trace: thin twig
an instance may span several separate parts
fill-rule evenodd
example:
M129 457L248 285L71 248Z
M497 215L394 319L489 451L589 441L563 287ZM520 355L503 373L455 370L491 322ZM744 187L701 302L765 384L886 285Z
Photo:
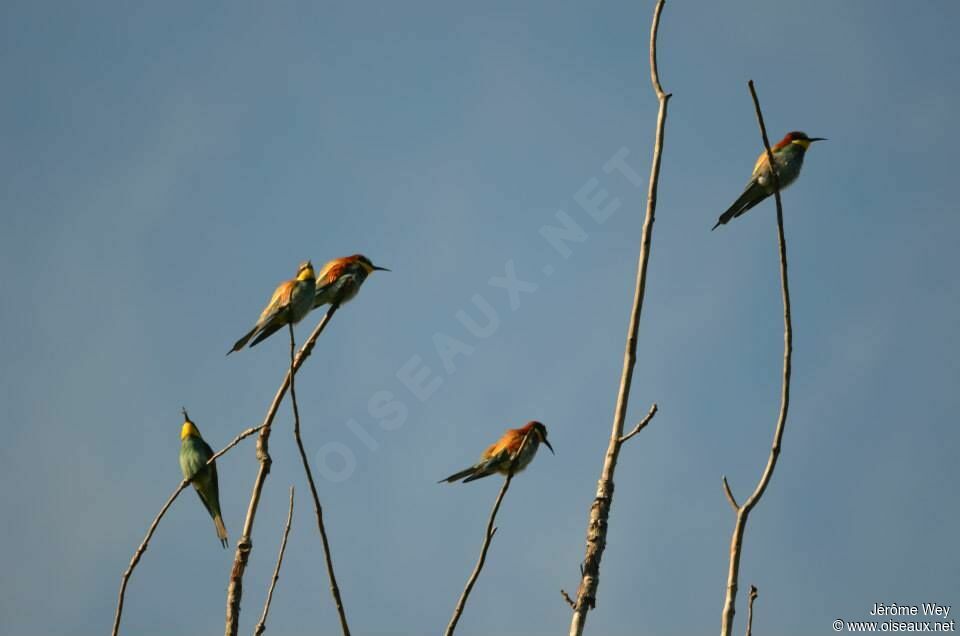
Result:
M274 418L281 402L290 384L293 373L300 368L312 351L317 339L339 307L339 303L333 303L298 352L292 369L288 370L268 409L257 440L256 455L260 465L255 479L241 536L237 543L237 549L228 585L226 607L225 636L237 636L242 590L242 581L252 544L251 534L265 479L270 470L271 460L268 451L269 436Z
M658 411L658 406L655 402L651 407L647 415L626 435L619 438L619 443L622 444L624 443L644 429Z
M330 584L331 593L337 610L343 636L350 636L350 632L334 570L329 543L323 519L323 512L314 480L302 440L300 430L300 420L294 384L291 374L290 392L294 419L294 435L313 499L318 528L320 533L326 568ZM295 345L291 325L290 336L290 346L291 367L294 363L294 349Z
M456 605L450 621L443 636L452 636L462 613L469 595L483 567L490 544L497 529L494 525L496 516L502 501L511 483L518 460L531 434L532 428L524 436L508 468L508 472L503 485L497 497L488 520L484 538L477 564L472 572Z
M758 595L758 591L755 585L751 585L748 597L748 612L745 636L752 636L752 630L753 610L754 602Z
M735 524L731 539L727 586L721 625L721 636L730 636L732 631L743 537L748 516L763 495L771 479L779 456L789 407L792 347L792 331L791 308L787 270L787 256L779 178L753 82L749 80L748 85L754 104L760 130L772 174L777 212L777 226L784 325L784 344L781 403L771 448L765 469L754 491L737 510ZM729 492L729 485L724 487Z
M183 479L162 507L148 529L146 536L135 552L127 568L122 576L118 597L118 601L111 636L119 635L119 629L125 597L125 592L129 579L140 560L161 520L174 501L179 495L190 483L188 479ZM259 431L262 426L245 429L240 433L225 447L212 456L208 461L208 465L236 446L241 441Z
M601 558L606 544L607 525L614 491L614 474L620 449L636 357L637 337L644 298L648 263L655 217L667 106L671 95L662 91L657 64L657 37L664 0L659 0L655 7L650 31L649 54L651 84L659 102L655 140L637 270L635 294L628 329L622 373L609 443L595 497L589 513L585 556L581 568L582 573L569 632L570 636L580 636L583 632L588 611L595 607Z
M290 487L288 514L283 533L278 557L262 614L259 621L254 630L254 636L261 636L266 628L266 621L269 611L274 591L279 578L279 574L283 559L287 541L291 526L294 503L294 486Z
M560 592L564 600L571 608L571 609L575 608L575 602L568 594L565 590L561 588Z
M726 497L732 508L735 513L739 510L739 506L731 490L728 482L726 476L722 476L722 483Z

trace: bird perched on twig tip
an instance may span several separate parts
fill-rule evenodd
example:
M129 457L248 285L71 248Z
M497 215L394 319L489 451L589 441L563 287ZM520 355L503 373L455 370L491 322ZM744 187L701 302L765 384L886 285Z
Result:
M463 484L496 473L507 475L511 472L516 473L527 467L536 453L540 443L545 444L550 451L554 453L552 446L547 439L546 427L538 421L532 421L524 426L516 429L508 429L499 440L486 449L477 463L440 481L450 483L463 479Z

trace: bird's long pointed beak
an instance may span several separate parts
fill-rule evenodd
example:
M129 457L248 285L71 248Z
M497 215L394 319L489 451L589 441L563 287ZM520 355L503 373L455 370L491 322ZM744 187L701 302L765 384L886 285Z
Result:
M809 140L807 141L813 142L825 140L829 140L826 138L821 138L817 137L819 138L809 138Z
M389 272L393 270L384 267L374 266L373 265L372 270L377 271L385 271Z
M544 438L543 442L546 446L551 452L551 453L555 455L554 449L553 449L551 444L545 439Z

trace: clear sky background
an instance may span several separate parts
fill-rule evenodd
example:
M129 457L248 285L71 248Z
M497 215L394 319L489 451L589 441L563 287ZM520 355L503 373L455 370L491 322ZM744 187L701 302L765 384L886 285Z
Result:
M0 6L0 184L2 285L0 387L4 416L0 630L5 635L106 633L112 621L119 579L148 524L179 480L179 408L184 404L215 449L261 419L288 363L283 335L226 359L227 348L252 324L276 283L293 275L298 262L362 252L394 273L375 274L333 321L297 380L305 439L315 463L343 598L356 635L441 633L475 559L499 480L440 486L435 481L471 463L505 428L536 418L546 423L557 455L540 454L507 494L487 564L462 618L458 634L564 634L571 616L558 591L577 589L588 512L608 438L632 292L657 106L648 81L647 40L653 2L571 3L367 3L7 2ZM747 530L740 583L759 586L755 632L783 635L827 634L834 618L864 619L874 602L960 604L958 477L959 432L956 144L952 132L960 103L960 9L952 2L676 2L664 9L660 49L662 83L671 93L660 193L629 425L658 401L661 414L622 453L596 611L588 616L588 634L708 634L719 629L733 516L720 487L724 473L740 499L753 488L766 461L779 401L782 326L772 201L712 233L714 220L740 192L762 147L745 81L755 79L772 138L794 129L831 139L811 148L801 179L784 196L795 329L793 399L780 465ZM262 606L293 483L298 508L267 631L273 636L338 632L312 511L284 404L271 439L273 466L256 523L240 628L249 634ZM218 634L233 550L220 550L208 515L189 491L173 506L129 583L123 634ZM231 540L238 538L256 467L252 439L219 461L222 505ZM540 235L560 209L584 230L565 258ZM415 356L441 383L427 400L418 399L396 375ZM610 219L597 224L576 201L581 189L620 200ZM494 333L477 338L455 317L461 309L482 323L477 294L497 313ZM368 402L384 390L406 409L400 423L372 415ZM645 181L638 187L602 166L621 149ZM537 287L514 298L490 282L512 264L517 277ZM451 338L464 350L447 369L434 346ZM743 630L746 594L740 594L735 632Z

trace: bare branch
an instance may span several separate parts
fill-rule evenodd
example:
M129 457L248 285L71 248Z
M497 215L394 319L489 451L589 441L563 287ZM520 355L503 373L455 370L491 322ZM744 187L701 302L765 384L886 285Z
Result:
M722 483L726 497L732 508L735 513L739 511L739 506L736 501L733 495L727 480L724 475L722 478Z
M450 621L443 636L452 636L465 606L468 597L483 567L491 541L497 529L494 525L496 516L502 501L511 483L519 457L531 434L532 428L524 436L509 466L507 475L493 507L487 525L484 539L477 564L472 572L458 601Z
M665 2L659 0L655 7L650 31L649 54L651 82L659 103L655 141L647 197L646 213L643 225L634 299L628 329L622 373L610 438L595 498L590 510L587 532L585 557L582 566L582 574L569 631L570 636L580 636L583 632L588 611L594 608L599 579L599 568L606 542L607 525L614 489L613 479L620 448L636 356L637 336L644 298L648 263L655 217L667 106L671 95L663 91L659 78L656 47L660 18Z
M320 533L326 568L330 584L331 592L344 636L351 636L333 566L329 543L323 519L323 512L312 473L302 440L300 430L300 419L292 373L291 375L290 391L294 420L294 435L313 499L318 528ZM290 345L291 367L293 367L295 361L294 354L295 343L291 324L290 331Z
M468 597L483 567L491 541L497 529L494 525L496 515L506 492L512 480L513 474L511 470L504 481L491 512L487 525L478 561L468 580L455 608L451 619L445 631L443 636L452 636L465 606Z
M752 628L753 610L754 602L758 595L758 591L755 585L751 585L748 597L748 612L745 636L752 636Z
M783 214L779 178L753 82L749 80L748 85L754 104L760 130L772 174L777 213L777 226L784 325L784 345L781 399L781 404L770 452L766 466L754 491L737 510L734 529L731 539L726 597L722 615L721 636L730 636L732 631L743 537L748 516L759 501L767 487L773 474L779 455L789 407L792 348L792 329L791 308L787 270L787 253L784 232Z
M266 621L272 600L273 593L279 578L279 574L283 559L287 541L291 526L294 502L294 486L290 487L288 514L283 532L278 557L271 583L269 587L263 611L259 621L254 630L254 636L261 636L264 632L266 628Z
M575 603L572 598L568 595L566 591L561 588L560 592L565 602L573 609L575 608Z
M619 443L622 444L637 434L644 429L658 411L658 407L655 402L651 407L647 415L626 435L619 438Z
M149 527L146 536L135 552L126 570L122 576L114 622L110 635L115 636L119 635L119 629L125 597L125 592L129 579L140 560L160 522L174 501L189 484L189 480L183 479L160 510ZM262 426L245 429L240 433L226 446L211 457L208 461L208 465L236 446L241 441L259 431Z
M252 544L251 536L263 486L270 469L271 460L268 452L269 438L273 421L280 404L290 384L292 376L302 365L312 352L317 339L339 307L339 303L333 303L298 352L292 369L288 370L269 407L257 439L256 455L260 465L253 487L241 536L237 543L236 553L228 584L226 608L225 636L236 636L238 631L239 612L242 595L242 581Z

